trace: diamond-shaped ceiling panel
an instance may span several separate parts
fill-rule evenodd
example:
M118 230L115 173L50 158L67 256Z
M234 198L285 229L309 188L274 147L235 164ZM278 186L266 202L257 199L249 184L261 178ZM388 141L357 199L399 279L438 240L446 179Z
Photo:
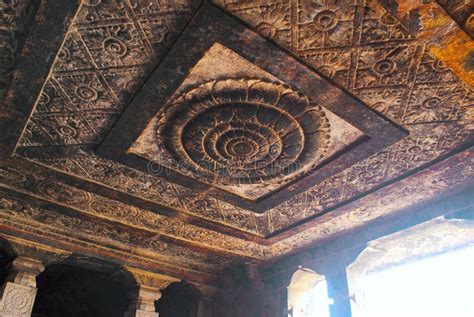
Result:
M141 156L159 165L202 182L228 191L249 200L257 200L314 171L324 161L364 136L362 132L336 115L259 68L219 44L215 44L191 70L186 79L174 95L150 122L128 152ZM150 164L151 173L155 168Z

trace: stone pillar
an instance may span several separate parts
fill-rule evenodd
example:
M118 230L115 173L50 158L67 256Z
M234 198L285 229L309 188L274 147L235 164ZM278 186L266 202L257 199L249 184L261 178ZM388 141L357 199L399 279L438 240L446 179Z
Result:
M45 268L42 262L30 258L22 257L18 257L12 262L10 272L5 283L0 290L1 297L0 306L0 317L26 317L31 316L37 290L36 285L36 278Z
M333 254L327 256L318 260L310 266L311 268L318 273L325 276L328 292L328 296L332 303L329 307L331 317L351 317L352 315L350 301L351 296L349 291L347 273L347 267L354 262L359 255L366 247L366 245L362 245L357 247Z
M128 312L125 313L125 317L158 317L159 315L155 309L155 301L158 301L161 297L161 291L174 282L178 282L179 280L171 277L141 270L127 267L127 271L131 273L135 279L138 285L130 294L132 301Z
M346 266L338 268L332 272L326 275L326 279L328 291L328 297L332 299L332 304L330 304L330 313L331 317L351 317L351 307L350 298L347 275L346 270Z
M130 294L132 298L132 302L129 308L129 310L125 315L125 317L158 317L159 315L155 310L155 302L161 298L161 290L156 288L140 285L137 290L134 291Z

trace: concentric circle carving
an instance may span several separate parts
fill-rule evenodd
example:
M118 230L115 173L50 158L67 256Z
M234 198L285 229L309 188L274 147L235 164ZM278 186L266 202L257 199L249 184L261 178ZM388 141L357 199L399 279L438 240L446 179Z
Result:
M60 125L59 127L58 125L57 132L61 135L62 135L66 137L74 137L77 135L77 131L74 128L67 125Z
M110 37L106 39L105 39L103 43L104 49L110 54L114 56L121 57L125 56L127 54L128 50L126 44L122 41L116 38Z
M84 100L88 100L93 101L97 99L98 97L98 92L93 89L87 86L81 86L83 85L76 87L76 92L79 97Z
M60 62L66 63L71 61L72 55L69 49L65 47L62 47L59 52L57 57Z
M286 85L257 79L226 79L209 82L187 91L170 102L162 112L157 127L159 147L170 153L174 161L196 176L209 182L225 185L248 184L258 184L268 180L276 182L300 175L302 171L308 171L318 163L328 148L330 136L328 120L323 109Z
M313 21L316 28L322 31L328 31L332 29L337 25L339 21L336 15L333 11L329 10L324 10L322 11L317 13L315 16Z
M273 25L267 22L261 22L261 23L257 25L257 31L264 36L267 37L273 38L276 35L277 31L276 27Z
M386 75L392 73L396 68L396 63L389 59L385 59L376 63L374 67L376 72L382 75Z
M422 102L422 106L427 109L433 109L439 107L442 102L440 98L436 97L432 97L428 98Z

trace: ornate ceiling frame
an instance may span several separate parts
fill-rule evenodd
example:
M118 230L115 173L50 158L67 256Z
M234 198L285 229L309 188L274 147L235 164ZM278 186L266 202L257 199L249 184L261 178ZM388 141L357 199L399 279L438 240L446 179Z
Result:
M215 6L205 2L180 37L157 67L97 149L98 154L108 159L122 163L146 172L150 172L150 162L127 152L151 119L165 104L187 76L190 70L214 44L218 43L242 56L247 60L261 68L334 113L363 132L365 136L332 157L328 158L313 171L256 201L248 200L182 175L166 168L156 175L191 188L197 192L202 192L246 209L261 213L276 206L327 178L343 170L358 161L382 150L407 135L406 131L370 109L361 102L298 61L279 48L248 29L242 23ZM188 43L195 43L191 48Z
M293 199L284 208L272 210L268 218L288 217L291 229L287 231L276 222L270 233L264 231L263 236L271 236L267 240L239 228L212 221L205 221L186 212L138 198L132 193L125 193L122 188L114 188L113 182L103 183L92 177L75 172L68 173L69 165L47 162L47 157L26 159L20 156L5 158L2 166L18 167L19 171L27 172L56 181L69 190L73 187L81 189L88 193L96 193L107 198L143 208L198 227L222 232L229 236L229 240L239 244L238 248L231 247L228 253L221 253L223 244L217 248L207 245L204 251L211 251L223 257L232 254L237 258L256 258L263 260L283 256L315 241L324 241L325 237L347 232L355 227L361 228L369 222L395 212L409 203L420 204L443 192L451 190L472 178L472 149L462 153L472 145L472 117L467 106L467 113L453 118L438 112L432 121L422 118L423 112L417 113L413 103L423 96L423 88L429 93L432 86L441 86L436 79L445 78L456 88L461 87L454 75L428 54L435 51L421 46L440 42L445 33L434 34L442 23L431 30L424 30L419 42L411 43L401 41L395 44L405 47L416 47L416 59L419 64L420 77L426 76L413 84L415 92L404 92L407 109L413 107L411 117L399 117L404 108L393 109L398 105L395 101L386 108L378 108L375 101L379 96L375 93L349 89L360 98L366 98L369 106L410 130L410 135L379 155L365 160L346 173L325 183L320 192L318 188L313 189L314 199L309 201L315 212L300 212L298 202L309 200L311 195L304 193ZM76 2L48 1L48 5L40 8L42 22L38 27L32 28L22 56L18 59L18 68L1 118L2 128L9 132L0 135L3 155L10 156L33 103L53 62L51 52L56 52L60 46L60 42L77 8ZM52 209L65 210L60 208L61 201L45 192L36 192L36 188L13 184L2 176L2 183L6 183L7 192L23 192L24 197L41 197L50 204ZM16 218L6 219L2 210L3 228L18 228L18 232L40 231L38 223L23 226ZM343 189L355 194L341 203L338 196L339 188L345 185L342 179L352 179L361 183L360 188ZM203 250L198 237L186 241L188 253ZM84 217L83 213L90 210L69 210L76 220ZM384 164L399 164L394 170L379 168ZM461 75L463 70L458 64L448 65ZM304 59L312 66L319 69L319 65L293 52L299 58ZM104 223L121 223L123 219L109 218ZM439 15L434 3L425 6ZM63 235L48 239L68 239L66 229ZM255 3L244 1L247 6L257 6L266 1ZM183 241L183 236L175 236L168 241ZM241 10L238 5L231 5L226 10ZM403 20L405 16L396 11L393 16ZM72 153L78 148L72 147L60 155ZM458 32L449 20L449 26L445 29ZM370 54L363 48L354 54ZM244 218L243 223L249 219L238 213L232 216ZM414 78L418 70L411 69L410 76ZM469 75L458 77L469 83ZM104 213L89 217L93 219L103 217ZM465 106L460 104L454 99L453 107ZM388 87L387 90L396 91L400 87ZM290 1L275 1L285 6ZM437 72L429 73L429 67L434 67ZM365 181L361 174L368 175L369 181ZM388 205L386 197L390 194L392 198ZM115 252L109 248L101 254ZM426 11L421 11L421 19L425 18ZM333 78L339 85L344 86L337 78ZM262 63L270 63L265 57ZM242 239L232 240L235 235ZM384 157L392 157L385 162ZM421 147L420 153L414 150ZM355 1L361 3L374 1ZM450 62L443 58L441 62ZM86 239L85 234L79 239ZM290 50L289 46L280 44ZM245 21L251 25L253 21ZM416 28L413 33L418 35ZM258 252L252 253L259 247ZM323 192L329 188L330 192Z

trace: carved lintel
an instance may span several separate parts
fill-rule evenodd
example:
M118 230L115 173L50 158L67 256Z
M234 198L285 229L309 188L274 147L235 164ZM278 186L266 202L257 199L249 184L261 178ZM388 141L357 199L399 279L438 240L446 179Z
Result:
M34 259L41 262L46 266L54 262L60 262L64 260L72 254L72 253L36 242L12 236L2 233L0 236L6 240L11 245L13 250L16 255L20 257L24 257Z

